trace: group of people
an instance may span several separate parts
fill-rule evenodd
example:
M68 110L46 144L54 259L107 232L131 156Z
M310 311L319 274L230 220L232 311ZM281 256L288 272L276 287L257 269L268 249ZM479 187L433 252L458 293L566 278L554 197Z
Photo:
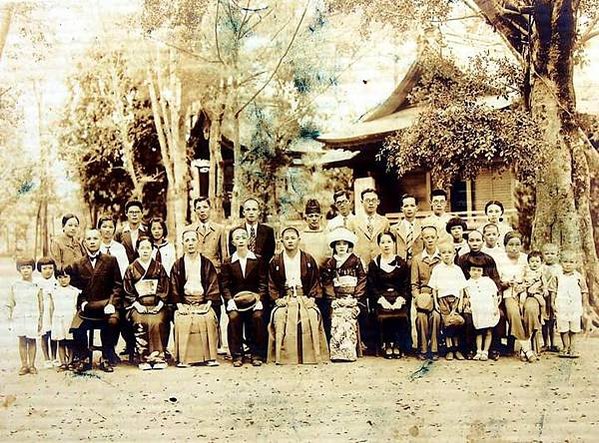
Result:
M182 236L183 255L178 258L163 218L152 218L144 226L142 202L130 200L125 207L126 220L118 231L113 217L101 217L94 228L85 229L82 242L78 240L79 220L73 213L62 217L63 234L52 241L50 257L16 260L21 278L10 287L6 305L12 330L18 338L21 363L20 374L35 373L36 341L40 339L46 367L58 366L59 370L87 371L92 366L89 331L100 329L102 346L101 370L111 372L120 359L114 349L121 334L126 344L125 354L143 370L164 369L172 358L179 368L197 364L218 366L218 353L226 338L232 363L237 368L248 362L257 367L266 361L281 364L317 363L327 361L353 361L367 353L393 358L414 354L421 359L470 359L483 361L516 350L523 361L535 362L542 351L557 351L556 329L561 335L560 357L577 357L575 337L581 330L583 299L589 295L573 251L560 251L556 245L546 243L540 251L522 252L522 236L501 219L504 209L500 201L489 201L485 208L487 222L471 231L463 220L446 213L447 193L435 189L430 196L431 216L417 218L418 200L409 193L401 197L402 218L395 226L377 212L379 200L376 190L367 188L359 195L364 214L353 215L349 193L341 190L332 196L338 213L326 223L317 200L308 200L304 211L305 227L283 226L277 242L273 228L261 222L262 204L255 197L244 200L242 224L229 229L211 220L211 202L206 197L194 200L195 222L184 229ZM226 330L220 328L221 315L229 318ZM168 352L172 328L174 347Z

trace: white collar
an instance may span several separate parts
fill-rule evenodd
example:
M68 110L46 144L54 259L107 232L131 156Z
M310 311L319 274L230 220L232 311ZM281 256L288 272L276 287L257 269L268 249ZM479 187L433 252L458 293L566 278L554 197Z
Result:
M426 250L427 249L423 249L422 254L422 258L428 258L431 260L435 259L433 258L438 258L440 261L440 254L438 249L436 249L434 253L431 255L430 256Z
M257 259L256 255L251 251L248 250L248 252L245 258L246 260L249 259ZM242 258L238 256L237 252L234 252L231 257L231 263L233 263L241 259Z

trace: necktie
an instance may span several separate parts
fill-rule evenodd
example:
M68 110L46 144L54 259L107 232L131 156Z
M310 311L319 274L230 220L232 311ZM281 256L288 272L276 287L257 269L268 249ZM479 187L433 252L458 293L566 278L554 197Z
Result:
M255 251L256 241L256 233L255 228L256 227L252 226L250 228L250 235L248 248L253 252Z
M372 237L374 231L373 220L372 222L372 217L368 217L368 221L367 230L370 237Z
M161 263L161 256L160 247L157 247L155 259L157 263L158 262Z
M413 227L412 223L408 222L408 228L406 236L406 244L407 248L406 251L407 259L411 259L413 251Z
M107 246L106 249L106 254L110 255L110 247L112 246Z

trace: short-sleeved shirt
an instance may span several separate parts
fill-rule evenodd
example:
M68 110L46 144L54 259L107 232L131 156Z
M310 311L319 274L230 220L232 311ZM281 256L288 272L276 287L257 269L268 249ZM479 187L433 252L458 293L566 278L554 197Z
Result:
M466 287L467 282L463 272L460 267L454 264L448 265L442 262L432 269L431 276L428 283L430 287L438 292L438 298L449 296L459 297L461 292Z

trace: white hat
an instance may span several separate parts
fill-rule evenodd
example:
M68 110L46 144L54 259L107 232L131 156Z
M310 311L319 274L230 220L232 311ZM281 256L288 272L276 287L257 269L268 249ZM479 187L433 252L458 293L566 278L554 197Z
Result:
M333 247L333 243L337 242L342 240L347 242L354 246L356 245L357 239L356 235L345 227L338 227L329 233L328 238L328 242L331 247Z

